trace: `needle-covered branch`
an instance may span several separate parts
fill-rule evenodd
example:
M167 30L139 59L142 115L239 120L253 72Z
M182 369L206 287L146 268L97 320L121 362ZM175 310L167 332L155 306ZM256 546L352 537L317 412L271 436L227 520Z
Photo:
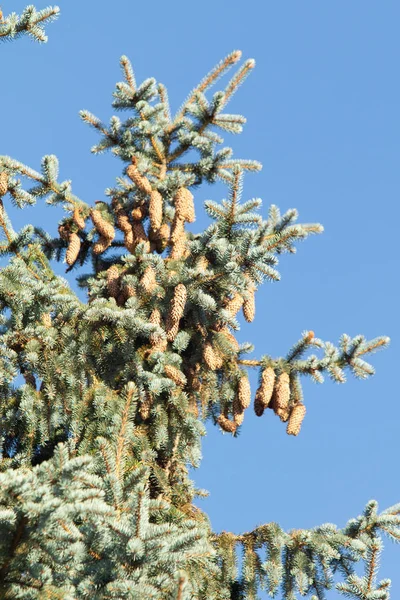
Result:
M60 10L58 6L50 6L41 10L37 10L33 5L29 5L24 10L20 16L14 12L8 15L3 14L3 12L0 8L0 40L12 40L24 34L28 35L38 42L47 42L47 37L45 33L45 26L58 17Z

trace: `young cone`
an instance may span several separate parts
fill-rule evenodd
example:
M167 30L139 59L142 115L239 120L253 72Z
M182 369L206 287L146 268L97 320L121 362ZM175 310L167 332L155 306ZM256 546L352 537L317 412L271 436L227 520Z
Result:
M81 241L77 233L71 233L69 236L69 242L68 247L66 253L66 262L70 267L75 263L79 254L81 245Z
M287 428L287 434L297 436L301 429L302 422L306 413L306 408L304 404L300 403L294 406L291 411Z

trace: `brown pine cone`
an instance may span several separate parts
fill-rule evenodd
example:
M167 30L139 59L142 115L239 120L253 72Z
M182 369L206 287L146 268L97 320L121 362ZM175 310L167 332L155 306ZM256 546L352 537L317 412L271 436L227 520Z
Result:
M247 322L251 322L254 320L255 314L255 289L253 286L248 292L249 296L248 297L244 299L243 306L243 312L245 319Z
M66 253L66 262L70 267L74 264L78 257L80 250L81 245L81 241L77 233L70 233L69 238L69 242L68 247Z
M297 436L301 429L302 422L306 413L306 408L304 404L300 403L294 406L291 411L287 428L287 434Z
M238 426L239 426L243 423L244 417L244 409L242 405L238 396L237 395L234 399L233 404L233 417L234 423Z
M173 341L178 333L179 323L183 315L186 302L187 294L186 287L182 284L178 284L175 289L173 297L170 306L169 312L167 318L166 325L167 337L168 341Z
M207 342L204 347L203 352L203 357L205 362L210 369L214 371L221 368L223 364L223 359L219 353L215 350L210 342Z
M221 428L225 431L231 433L235 433L237 427L236 423L230 420L223 415L221 413L217 419L217 421Z
M98 240L93 246L92 251L93 249L93 253L97 255L102 253L106 250L108 249L112 242L112 240L111 239L100 236Z
M135 184L138 188L148 194L150 194L152 190L151 184L147 178L140 173L136 165L136 160L132 158L132 164L127 167L126 172L128 176Z
M108 240L112 241L115 237L115 233L114 226L105 219L101 211L96 209L92 209L90 213L91 218L96 229L99 232L100 236Z
M153 230L157 230L161 227L162 223L163 213L163 199L160 193L156 190L152 190L150 197L149 208L149 212L151 227Z
M5 171L1 171L0 174L0 198L6 194L8 190L8 175Z
M270 367L268 367L263 370L261 377L261 382L257 392L259 395L259 401L263 404L264 408L268 407L271 401L274 388L275 378L275 371Z
M74 222L80 230L84 230L85 228L85 220L82 215L79 208L75 207L73 213L73 220Z
M235 316L242 306L244 301L242 296L240 294L236 293L232 299L227 302L224 308L228 311L231 316Z
M157 285L156 276L154 269L150 264L148 267L146 267L145 271L140 281L140 284L146 293L151 293Z
M182 371L171 365L165 365L164 368L165 373L169 379L170 378L177 385L181 387L185 386L187 382L186 378Z
M238 400L243 410L249 407L251 402L251 390L249 381L247 375L243 375L240 379L238 385Z
M276 380L273 396L274 412L279 416L281 420L285 422L289 418L290 410L289 412L290 392L290 379L288 373L282 372Z
M119 271L117 265L112 265L107 271L107 289L110 296L116 298L119 293Z
M260 388L259 388L256 393L254 403L254 409L256 416L261 417L263 414L265 409L265 405L264 404L260 397Z
M186 188L180 187L174 197L175 213L177 218L185 221L191 223L195 222L195 212L193 198L193 194Z

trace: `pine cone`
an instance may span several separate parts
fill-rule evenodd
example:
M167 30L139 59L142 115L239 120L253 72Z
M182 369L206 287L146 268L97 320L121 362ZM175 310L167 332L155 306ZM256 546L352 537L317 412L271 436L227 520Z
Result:
M203 356L205 362L210 369L214 371L222 367L223 363L223 358L217 353L209 341L204 345Z
M90 213L91 218L96 229L99 232L100 236L108 240L112 241L115 237L115 233L114 226L106 220L100 210L92 209Z
M182 284L178 284L175 289L173 297L171 302L166 324L167 337L168 341L173 341L178 333L179 323L183 315L186 302L187 294L186 287Z
M256 393L254 403L254 409L256 416L260 417L264 414L265 406L260 396L260 388L259 388Z
M237 352L239 349L239 344L234 335L231 333L227 327L223 327L220 331L227 339L229 342L231 346L233 351Z
M79 209L79 208L76 207L73 212L73 220L74 222L80 230L84 230L85 228L85 220L82 215Z
M242 405L241 404L240 399L237 395L234 399L233 404L233 417L234 423L238 426L239 426L243 423L244 417L244 409Z
M119 293L119 271L117 265L112 265L107 271L107 289L110 296L116 298Z
M74 264L78 257L80 250L81 245L81 241L77 233L70 233L69 238L69 242L68 247L66 253L66 262L70 267Z
M135 184L138 188L148 194L150 194L152 190L151 184L147 178L140 173L136 165L136 160L132 158L132 164L128 166L126 172L128 176Z
M301 428L302 422L306 413L306 408L304 404L300 403L294 406L291 411L287 428L287 434L297 436L299 433Z
M104 251L108 249L112 242L112 240L111 239L100 236L100 237L96 243L94 244L92 249L94 254L98 255L99 254L103 253Z
M161 195L157 190L153 190L150 195L149 209L149 213L151 226L153 230L157 230L161 227L162 223L163 213L163 199Z
M136 245L142 242L145 242L147 247L147 252L149 251L150 247L150 245L145 230L141 221L134 221L132 225L133 236L135 245Z
M8 189L8 175L5 171L1 171L0 174L0 198L4 196L7 193Z
M168 343L166 338L159 335L155 333L151 333L149 337L153 350L162 351L166 349ZM158 308L154 308L149 318L149 322L156 325L161 326L161 314Z
M133 253L136 247L132 227L129 223L130 230L124 232L124 242L125 246L129 252Z
M201 384L198 373L199 369L197 369L194 367L188 367L186 370L188 384L188 388L192 390L193 391L199 391L201 387ZM200 365L196 365L197 368Z
M249 297L248 295L248 297L244 299L243 306L243 312L245 319L247 322L251 322L254 320L255 314L255 289L253 286L252 288L248 290Z
M235 433L237 427L236 423L230 420L223 415L221 413L217 419L217 421L221 428L225 431L231 433Z
M183 233L183 234L177 241L173 243L170 255L170 259L177 260L185 256L187 252L186 237L185 233Z
M275 376L275 371L271 367L267 367L267 368L263 370L261 377L261 383L259 388L257 392L259 396L259 401L265 408L269 406L272 396L274 390Z
M197 270L198 268L201 272L205 272L207 270L209 263L208 259L204 256L200 256L196 264Z
M180 220L176 215L173 221L170 236L170 242L172 245L179 241L180 238L185 235L185 229L184 222L181 218Z
M150 264L145 270L145 271L140 281L140 284L146 293L151 293L157 285L156 276L154 269Z
M243 375L240 379L238 385L238 400L243 410L249 407L251 402L251 390L249 381L247 375Z
M186 188L180 187L174 197L175 213L177 218L187 222L192 223L195 221L195 212L193 198L193 194Z
M290 379L288 373L283 372L279 376L276 382L273 394L273 401L274 409L275 413L279 416L281 420L285 422L289 418L290 410L289 412L290 390Z
M141 403L139 410L140 415L143 420L147 420L150 416L152 406L154 401L153 397L150 392L146 391L145 396Z
M175 367L171 365L165 365L164 370L167 377L171 379L177 385L181 387L185 386L187 382L185 375L180 370Z
M228 311L231 316L235 316L242 306L243 304L243 298L240 294L236 293L232 299L227 302L224 308Z

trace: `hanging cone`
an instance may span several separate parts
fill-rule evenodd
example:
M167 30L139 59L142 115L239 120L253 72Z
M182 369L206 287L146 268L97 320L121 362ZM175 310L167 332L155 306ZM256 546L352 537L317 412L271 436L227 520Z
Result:
M185 231L184 220L180 219L175 216L172 225L170 236L170 243L173 244L179 241L180 238L185 235Z
M265 409L265 405L264 404L260 397L260 388L259 388L256 393L254 403L254 409L256 416L261 417L263 414Z
M134 221L132 225L132 228L135 245L140 244L138 243L145 242L146 244L146 251L148 252L150 249L150 245L145 230L141 221Z
M0 174L0 198L4 196L7 192L8 190L8 176L6 172L5 171L1 171Z
M110 296L116 298L119 293L119 271L117 265L112 265L107 271L107 290Z
M150 195L149 209L149 213L151 226L153 230L157 230L161 227L162 223L163 213L163 199L161 195L157 190L153 190Z
M196 264L196 268L200 270L201 272L205 272L207 270L209 263L208 259L204 256L201 256L198 260Z
M154 400L150 392L146 391L145 394L144 398L141 403L140 406L139 411L140 415L143 420L147 420L150 416L151 412L151 410Z
M249 407L251 402L251 390L249 381L247 375L243 375L240 379L238 385L238 399L239 403L243 410Z
M134 237L133 231L131 225L129 231L124 232L124 242L125 246L129 252L134 253L135 247L136 247Z
M100 235L102 237L108 240L112 241L115 237L115 233L114 226L106 220L100 210L92 209L90 213L91 218L96 229Z
M274 388L275 378L275 371L270 367L268 367L263 370L261 377L261 381L260 386L257 392L259 395L259 400L265 408L269 406L271 401Z
M207 342L204 347L203 353L203 357L206 364L213 371L218 369L222 367L223 363L223 358L217 353L213 347L210 342Z
M73 212L73 220L74 222L80 230L84 230L85 228L85 220L82 215L79 209L76 206Z
M185 375L180 370L175 367L171 365L165 365L164 370L167 377L171 379L177 385L181 387L185 386L187 382Z
M240 294L236 293L232 299L227 302L224 308L228 311L231 316L235 316L242 306L243 304L243 298Z
M177 241L173 243L170 255L170 259L177 260L184 257L187 253L186 236L184 232L183 234Z
M234 399L233 404L233 417L234 423L238 426L239 426L243 423L244 417L244 408L241 404L240 398L237 395Z
M94 244L92 249L94 254L98 255L102 253L109 248L112 242L112 240L111 239L100 236L100 237L96 243Z
M279 376L276 382L273 394L273 399L274 409L275 413L279 416L281 420L285 422L289 417L290 412L289 408L290 394L290 379L288 373L283 372Z
M178 284L175 289L173 297L170 306L169 312L167 318L166 325L167 337L168 341L173 341L178 333L179 323L183 315L186 303L187 295L186 287L182 284Z
M136 159L132 157L132 164L127 167L126 172L128 176L135 184L138 188L148 194L150 194L152 190L151 185L148 179L140 173L136 165Z
M193 198L193 194L186 188L180 187L174 197L174 204L177 218L187 222L192 223L195 221L195 212Z
M230 433L234 433L236 431L237 427L236 423L230 420L223 415L222 414L217 418L217 422L223 430Z
M149 237L154 243L154 249L159 253L163 252L167 246L170 238L170 228L167 223L163 223L158 230L154 230L150 227L149 233Z
M255 314L255 289L253 286L252 288L248 290L249 295L248 297L244 299L243 306L243 312L245 319L247 322L251 322L254 320Z
M66 262L70 267L74 264L78 257L80 250L81 245L81 241L77 233L71 233L69 236L69 242L68 247L66 253Z
M150 264L148 267L146 267L145 271L140 281L140 284L146 293L151 293L157 285L156 276L154 269Z
M299 433L301 428L302 422L306 413L306 409L305 404L299 403L292 408L287 427L287 434L297 436Z
M162 351L166 349L168 343L166 338L156 333L151 333L149 337L150 342L153 350ZM152 312L149 318L149 322L156 325L161 326L162 321L161 316L159 309L155 308Z

